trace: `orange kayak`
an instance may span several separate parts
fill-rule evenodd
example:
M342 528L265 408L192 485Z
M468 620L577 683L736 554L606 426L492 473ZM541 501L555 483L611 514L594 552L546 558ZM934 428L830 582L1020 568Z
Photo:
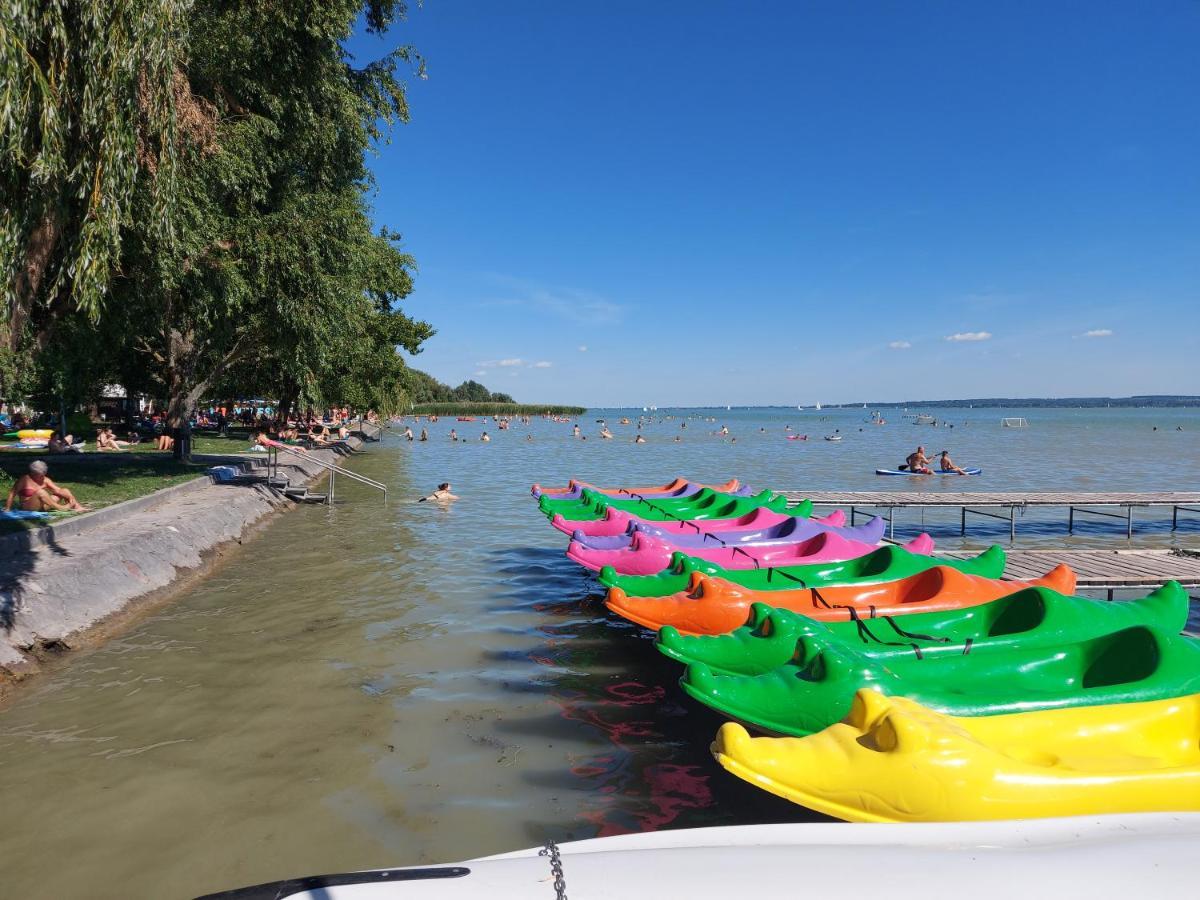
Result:
M622 617L654 630L670 624L684 634L723 634L751 622L751 604L758 602L793 611L820 621L834 621L918 612L944 611L983 604L1029 587L1047 587L1064 594L1073 594L1076 586L1075 572L1061 564L1039 578L1027 581L991 579L966 574L949 566L938 566L902 579L881 583L764 592L749 590L727 581L693 572L690 591L655 597L631 597L619 588L610 588L605 602L608 608Z
M637 487L597 487L587 483L571 479L566 487L552 488L535 483L531 488L531 492L534 497L547 496L552 498L560 495L576 493L583 487L597 493L608 495L663 495L690 488L699 489L707 488L719 493L734 493L740 489L740 481L735 478L721 484L707 484L692 482L682 477L678 477L664 485Z

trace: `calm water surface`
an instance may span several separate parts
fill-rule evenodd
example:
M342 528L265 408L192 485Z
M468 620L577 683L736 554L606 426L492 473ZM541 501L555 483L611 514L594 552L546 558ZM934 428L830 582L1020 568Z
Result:
M635 830L796 819L805 814L718 771L706 750L719 721L675 689L678 670L653 652L648 636L605 616L594 582L563 557L564 540L535 512L528 483L560 484L573 475L604 483L657 483L679 474L712 482L736 475L757 486L802 489L875 489L874 467L895 465L919 442L986 471L980 479L938 481L927 489L1163 490L1200 488L1200 412L1133 410L949 410L954 429L915 426L891 410L887 427L863 423L869 411L719 411L646 426L647 445L633 446L634 427L613 425L616 441L599 441L596 417L615 423L620 413L594 411L580 420L589 441L572 441L569 426L539 422L477 441L483 424L441 421L427 445L390 438L354 463L358 470L391 485L389 503L339 482L340 506L303 508L279 519L198 587L100 649L76 655L0 711L0 796L4 797L3 897L174 898L300 873L460 859L539 843ZM1059 514L1020 523L1024 544L1125 546L1121 523L1096 520L1068 541ZM956 516L912 513L897 534L929 529L943 546L960 546ZM1200 544L1200 516L1179 532L1147 520L1135 544ZM444 479L464 498L449 510L411 501ZM979 520L965 546L982 547L1008 530ZM1001 430L1002 415L1025 415L1029 430ZM807 443L782 440L785 424L811 437ZM451 426L472 441L453 445L445 438ZM840 444L818 440L836 428L846 437ZM913 480L890 479L885 487L914 489ZM738 442L711 433L724 422Z

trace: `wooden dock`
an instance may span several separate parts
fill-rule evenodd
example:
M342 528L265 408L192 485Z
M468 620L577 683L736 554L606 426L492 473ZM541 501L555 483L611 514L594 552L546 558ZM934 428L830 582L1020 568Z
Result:
M1200 514L1200 492L1046 492L1038 493L992 492L891 491L838 492L824 491L781 491L792 503L809 498L815 505L847 507L852 525L858 515L882 515L889 523L889 536L894 537L896 510L913 508L956 509L960 510L961 534L966 535L968 514L1009 521L1010 539L1015 541L1017 514L1033 508L1060 508L1066 511L1068 533L1073 533L1076 516L1087 515L1120 519L1125 523L1127 537L1132 537L1134 525L1134 510L1171 509L1172 529L1178 528L1179 513Z
M1007 551L1006 579L1029 579L1039 577L1059 563L1064 563L1076 572L1079 590L1107 590L1110 600L1115 591L1132 589L1149 590L1159 587L1167 580L1176 580L1189 589L1200 588L1200 552L1172 550L1107 550L1099 549L1031 550L1019 549ZM973 552L957 551L938 555L959 559L974 556Z

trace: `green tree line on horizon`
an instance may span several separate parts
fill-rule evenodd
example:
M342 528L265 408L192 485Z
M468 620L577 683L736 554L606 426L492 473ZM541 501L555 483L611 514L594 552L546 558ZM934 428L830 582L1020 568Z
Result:
M431 325L404 314L400 303L411 293L416 265L395 231L372 226L369 196L375 187L364 155L409 118L404 75L424 76L422 58L410 47L400 45L373 62L358 66L342 46L361 18L369 32L380 36L407 14L404 0L292 0L283 4L205 0L133 0L111 4L12 0L0 22L0 142L0 263L8 288L0 324L0 399L30 399L43 408L74 407L96 396L101 385L115 383L164 401L169 426L183 431L202 399L254 396L276 397L283 409L343 405L392 413L424 400L512 400L470 381L453 389L406 365L399 349L415 355L435 332Z

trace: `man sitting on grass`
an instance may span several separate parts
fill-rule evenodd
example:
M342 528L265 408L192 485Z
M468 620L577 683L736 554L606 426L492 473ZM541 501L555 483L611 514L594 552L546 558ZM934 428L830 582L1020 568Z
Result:
M70 490L59 486L48 477L48 465L42 460L34 460L29 465L29 471L15 482L8 495L5 505L5 511L12 510L14 501L18 499L22 510L46 512L51 511L87 511L88 507L81 505L76 499Z

